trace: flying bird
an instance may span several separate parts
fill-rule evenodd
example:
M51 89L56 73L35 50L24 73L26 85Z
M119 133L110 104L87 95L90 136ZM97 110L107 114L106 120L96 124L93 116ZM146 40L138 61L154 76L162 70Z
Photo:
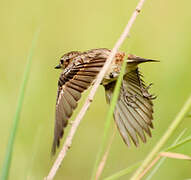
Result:
M156 98L147 91L152 85L146 86L143 80L143 76L139 71L138 65L145 62L158 62L155 60L142 58L131 54L129 54L127 59L125 59L126 53L122 52L117 52L101 83L105 89L107 102L110 103L114 90L115 85L120 72L121 66L124 60L127 61L126 71L123 78L117 103L114 112L114 119L118 129L125 143L130 147L131 141L138 147L139 139L146 143L146 138L145 133L151 137L151 132L150 128L153 128L153 105L152 100ZM100 48L98 49L94 49L84 52L74 51L64 54L61 58L59 64L54 68L63 70L62 71L58 81L58 86L56 103L55 122L54 137L52 149L52 153L55 154L56 150L60 143L60 139L63 137L64 131L73 112L76 108L82 92L88 88L93 83L111 52L111 50L104 48Z

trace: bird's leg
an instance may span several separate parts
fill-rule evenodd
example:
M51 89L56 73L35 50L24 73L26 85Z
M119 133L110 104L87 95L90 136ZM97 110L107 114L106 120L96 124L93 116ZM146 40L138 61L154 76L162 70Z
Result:
M133 108L137 108L136 101L136 99L137 95L135 94L128 96L127 94L125 98L127 104L131 107Z
M123 84L122 82L121 88L123 92L122 91L123 95L123 96L125 100L125 101L127 104L128 105L133 108L137 108L136 101L137 95L135 94L129 95L127 94L123 85Z
M138 69L137 67L136 71L138 80L140 87L143 97L147 98L151 100L156 99L156 96L153 96L151 93L150 95L148 91L153 84L151 83L146 87L143 86L140 76Z
M148 89L150 89L150 88L153 84L154 83L150 83L146 88L144 88L142 92L144 97L151 99L151 100L156 99L157 96L152 95L154 94L150 94L148 93ZM144 93L145 93L145 94L144 95Z

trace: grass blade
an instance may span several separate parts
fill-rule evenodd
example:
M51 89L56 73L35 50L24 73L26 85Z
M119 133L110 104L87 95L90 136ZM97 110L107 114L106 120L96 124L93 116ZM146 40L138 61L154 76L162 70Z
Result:
M39 31L35 33L33 40L31 49L28 56L27 61L26 67L23 78L23 82L22 82L19 96L18 101L18 102L15 114L13 121L13 123L12 128L10 132L10 136L8 142L8 144L5 157L0 179L2 180L6 180L8 179L9 171L11 164L12 155L14 143L16 135L18 125L19 121L20 114L22 109L22 106L24 98L26 88L29 77L30 68L31 68L32 57L34 53L34 50L39 32Z
M113 180L118 179L123 176L128 174L129 173L130 173L136 169L136 168L140 166L141 162L139 162L131 166L116 173L104 179L105 180Z
M188 137L184 139L178 143L174 145L169 147L166 149L164 150L166 151L170 151L185 144L191 141L191 136Z
M96 179L95 177L96 180L99 179L99 178L101 175L107 160L109 152L111 148L112 143L116 132L116 127L114 131L114 132L110 140L108 145L107 146L106 150L101 160L96 173Z
M94 167L91 179L94 180L96 175L97 170L99 162L103 152L104 147L106 140L106 139L109 129L112 117L113 117L113 114L115 107L116 104L118 99L120 88L122 82L123 76L125 72L126 66L126 60L124 60L122 65L120 74L117 80L117 81L114 91L110 106L107 116L105 124L103 137L102 140L99 151L98 150L97 156Z
M161 152L160 155L161 156L170 158L175 159L187 160L191 160L191 157L187 155L178 153L170 152Z
M130 173L138 167L141 163L142 162L138 162L138 163L120 171L104 179L105 180L113 180L118 179L122 176L126 175ZM182 136L185 134L186 130L185 128L179 135L173 143L172 146L165 150L165 151L169 150L167 151L171 150L179 145L179 144L182 145L187 142L189 142L190 139L191 141L191 136L190 138L186 138L185 140L180 141L180 143L177 142L182 138ZM148 176L146 179L146 180L150 180L160 167L164 161L165 161L166 157L161 157L161 158L157 164L156 164L154 169L153 170Z

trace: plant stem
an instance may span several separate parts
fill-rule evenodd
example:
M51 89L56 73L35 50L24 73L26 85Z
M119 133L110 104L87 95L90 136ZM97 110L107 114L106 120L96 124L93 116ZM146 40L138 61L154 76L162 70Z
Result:
M158 163L159 164L155 165L155 167L152 171L147 177L146 180L151 180L151 179L153 176L157 171L163 163L167 157L161 157L161 158ZM182 137L186 131L186 129L184 129L179 135L173 143L172 146L175 145L177 144L175 143L179 143L178 142ZM166 151L165 149L164 151Z
M121 71L116 83L113 95L111 102L111 103L107 116L105 123L104 132L100 147L99 152L98 150L97 156L94 167L92 175L92 178L90 179L94 180L96 175L96 173L101 156L103 152L104 147L107 137L107 136L111 122L112 116L113 118L113 114L115 107L115 106L117 102L119 94L122 81L124 73L125 73L126 65L126 60L124 59L121 69Z
M118 180L119 178L132 172L141 165L141 161L139 162L138 162L135 164L131 165L131 166L126 168L126 169L121 170L118 172L117 172L110 176L103 179L104 180Z

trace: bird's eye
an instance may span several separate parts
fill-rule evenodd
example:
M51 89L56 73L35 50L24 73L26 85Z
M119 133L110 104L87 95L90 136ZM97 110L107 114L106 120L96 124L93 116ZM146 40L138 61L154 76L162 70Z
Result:
M61 64L65 63L64 62L64 60L60 60Z
M69 62L70 58L68 58L67 57L66 62Z

